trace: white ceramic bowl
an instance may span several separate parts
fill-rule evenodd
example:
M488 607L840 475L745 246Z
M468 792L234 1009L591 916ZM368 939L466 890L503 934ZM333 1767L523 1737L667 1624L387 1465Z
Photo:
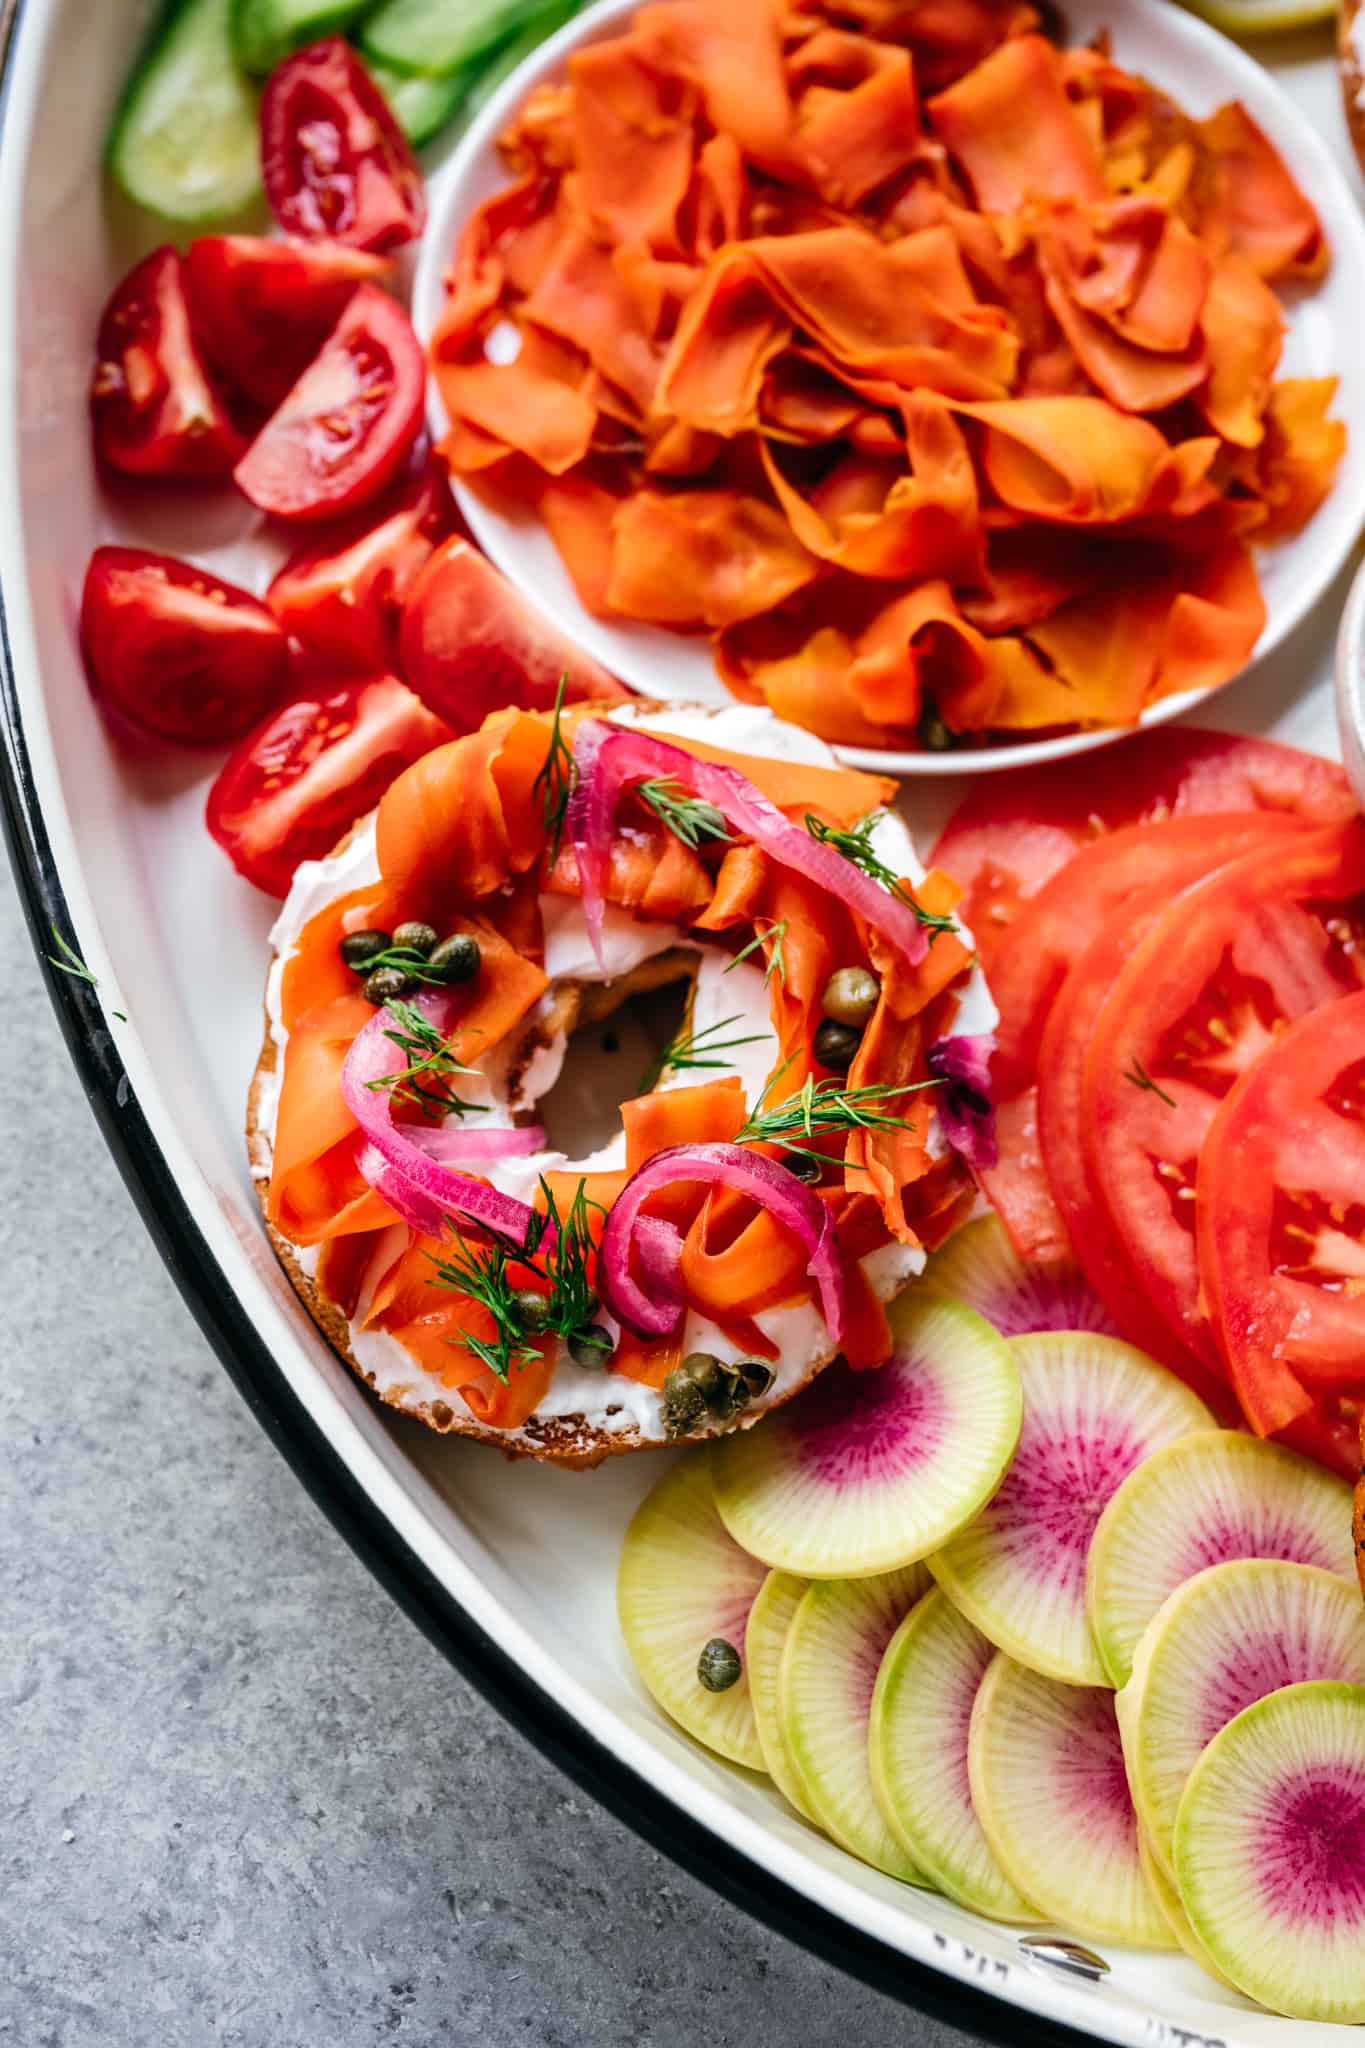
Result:
M993 2039L1054 2045L1081 2033L1139 2048L1354 2048L1354 2032L1290 2024L1253 2011L1180 1958L1114 1951L1103 1985L1058 1976L1024 1957L1015 1934L865 1869L800 1824L765 1781L704 1756L662 1718L636 1682L615 1624L613 1574L624 1524L660 1462L639 1456L587 1477L507 1463L471 1444L447 1443L379 1409L323 1343L279 1270L262 1232L243 1152L243 1102L257 1051L270 904L236 877L202 830L201 810L212 761L133 769L111 749L84 685L73 624L88 551L109 537L193 552L261 586L270 554L248 512L225 496L102 495L92 470L84 401L94 323L112 280L155 231L117 221L102 201L98 159L112 101L149 8L127 0L25 0L8 55L0 136L0 791L39 954L54 953L53 923L90 963L99 991L49 970L49 982L84 1085L177 1281L258 1416L333 1518L447 1654L595 1795L750 1911L892 1993ZM1239 720L1315 746L1332 745L1326 647L1335 619L1320 615L1236 698ZM459 1760L451 1759L450 1805L460 1802ZM1330 106L1325 62L1312 85Z
M1255 660L1277 648L1329 585L1365 522L1365 356L1359 345L1361 309L1365 304L1365 221L1331 152L1312 122L1259 63L1196 17L1162 0L1068 0L1065 12L1070 38L1078 43L1111 26L1115 57L1167 90L1195 115L1239 97L1280 150L1324 220L1335 258L1324 286L1290 304L1283 374L1341 375L1336 411L1348 424L1350 445L1331 496L1300 534L1260 555L1268 615ZM493 510L466 486L456 486L462 511L481 545L499 567L562 627L629 685L656 697L722 704L733 699L715 672L705 638L594 618L581 604L549 534L533 517ZM613 32L634 9L635 0L599 0L527 59L480 112L452 157L432 182L430 226L415 278L414 312L419 331L429 336L443 305L445 270L462 224L476 206L507 182L495 139L532 86L561 74L572 50ZM975 774L1082 753L1122 738L1122 731L1108 730L1007 745L957 758L932 753L847 747L838 751L853 764L911 777ZM1142 716L1143 726L1170 723L1212 693L1185 692L1162 700ZM438 430L446 425L434 387L432 404Z
M1342 759L1358 796L1365 805L1365 564L1355 575L1341 618L1336 651L1335 684Z

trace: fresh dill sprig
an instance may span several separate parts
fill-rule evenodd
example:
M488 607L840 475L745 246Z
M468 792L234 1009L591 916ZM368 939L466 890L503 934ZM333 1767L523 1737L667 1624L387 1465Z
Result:
M97 978L62 934L54 922L50 924L51 933L62 957L52 954L46 955L48 962L60 971L75 979L83 981L93 990L98 990L100 984ZM128 1022L126 1014L118 1010L109 1013L122 1022Z
M923 908L902 881L877 853L871 843L871 835L886 812L871 813L855 827L846 830L827 825L812 814L807 814L804 821L807 831L818 843L829 846L855 866L885 887L893 897L911 911L925 928L936 933L953 933L959 928L951 916L932 913Z
M606 1332L592 1322L599 1305L588 1280L587 1261L591 1246L591 1213L606 1214L600 1205L588 1198L581 1178L567 1215L561 1218L553 1193L542 1176L540 1183L546 1206L544 1212L536 1212L521 1244L504 1233L489 1231L489 1243L473 1245L456 1229L454 1253L441 1259L429 1254L436 1271L430 1283L466 1295L486 1308L496 1328L492 1342L463 1332L457 1340L506 1384L513 1367L525 1366L540 1355L532 1336L553 1334L606 1353L612 1348ZM548 1285L548 1294L514 1285L508 1269L515 1266L525 1268ZM540 1247L553 1230L552 1248L541 1256ZM533 1302L534 1318L527 1316Z
M765 931L756 931L753 937L732 959L722 971L727 974L760 947L770 944L771 948L767 955L764 976L765 986L775 972L785 989L786 971L784 948L790 920L783 919L769 925Z
M431 1081L448 1082L452 1076L473 1071L450 1050L441 1034L413 1003L400 998L386 1004L386 1014L394 1020L395 1029L386 1027L384 1035L408 1058L406 1067L365 1083L370 1090L390 1092L394 1102L405 1101L439 1116L485 1113L490 1105L468 1102L445 1087L431 1087Z
M509 1262L522 1260L521 1250L499 1235L488 1245L473 1245L457 1229L453 1246L444 1258L432 1260L437 1270L429 1283L469 1297L486 1309L494 1323L495 1335L491 1342L464 1330L455 1341L462 1345L506 1385L512 1369L534 1362L540 1355L521 1324L516 1307L517 1290L508 1277Z
M726 1038L714 1036L744 1020L738 1013L693 1033L685 1027L664 1047L642 1077L638 1091L642 1095L653 1089L667 1072L697 1069L728 1069L734 1064L722 1055L744 1045L760 1042L771 1035L765 1032Z
M636 794L671 832L687 846L695 850L703 840L730 841L732 836L727 820L718 807L688 794L674 777L666 776L644 781L637 786Z
M428 956L412 947L390 946L366 956L362 972L367 977L379 968L397 968L411 981L434 988L447 988L449 983L443 975L432 971Z
M905 1129L909 1120L882 1107L893 1098L938 1085L931 1081L897 1085L876 1084L850 1088L836 1076L817 1083L810 1074L799 1092L770 1107L767 1098L791 1062L787 1061L771 1076L735 1141L768 1142L827 1164L838 1162L802 1141L857 1129Z
M557 862L562 842L568 805L576 783L577 769L573 754L561 731L561 718L567 682L567 670L561 674L553 708L550 744L544 765L534 780L532 794L540 794L543 822L549 843L548 866L552 869Z
M1141 1061L1134 1057L1132 1070L1123 1070L1123 1078L1139 1089L1154 1094L1164 1103L1173 1109L1178 1106L1174 1098L1154 1080L1146 1070Z

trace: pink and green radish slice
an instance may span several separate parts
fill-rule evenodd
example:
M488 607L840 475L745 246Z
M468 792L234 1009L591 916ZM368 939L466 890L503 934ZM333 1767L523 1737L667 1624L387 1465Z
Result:
M1170 1593L1201 1570L1218 1563L1255 1556L1311 1564L1354 1581L1350 1488L1341 1479L1283 1446L1222 1430L1185 1437L1151 1456L1126 1479L1101 1516L1089 1553L1087 1584L1089 1615L1105 1671L1116 1688L1127 1683L1138 1643L1149 1621Z
M1073 1260L1028 1264L1019 1257L998 1217L990 1213L957 1230L928 1264L921 1284L977 1310L1005 1338L1046 1330L1089 1330L1118 1336L1117 1327Z
M1139 1821L1139 1860L1143 1875L1177 1944L1205 1973L1231 1989L1235 1988L1216 1964L1190 1922L1177 1886L1154 1852L1146 1832Z
M784 1746L808 1811L831 1838L857 1857L903 1881L923 1884L923 1875L887 1825L874 1794L869 1758L869 1721L880 1664L887 1647L907 1612L929 1587L929 1576L921 1565L872 1577L814 1583L805 1593L790 1625L781 1664L780 1687Z
M992 1643L1029 1668L1074 1685L1104 1685L1107 1681L1086 1611L1086 1558L1100 1514L1130 1472L1155 1451L1190 1432L1212 1427L1210 1412L1179 1380L1134 1348L1104 1334L1081 1332L1034 1333L1010 1341L1024 1387L1024 1420L1017 1451L1003 1484L970 1526L927 1560L934 1575L955 1604Z
M769 1571L749 1612L745 1641L745 1665L756 1726L766 1768L780 1792L804 1819L811 1819L795 1772L788 1761L781 1721L780 1686L781 1661L790 1626L809 1582L790 1573Z
M889 1311L895 1350L880 1368L855 1372L839 1361L757 1429L725 1437L717 1444L714 1477L717 1507L735 1540L776 1568L815 1578L861 1577L898 1569L937 1548L973 1517L998 1485L1017 1442L1021 1416L1020 1375L1009 1349L983 1319L965 1307L924 1296L912 1287Z
M1212 1740L1192 1772L1180 1805L1175 1838L1175 1860L1180 1892L1193 1927L1222 1973L1245 1995L1287 2017L1346 2024L1365 2022L1365 1688L1337 1682L1305 1682L1280 1690L1246 1708Z
M1069 1686L1027 1669L1002 1654L995 1656L978 1690L970 1727L969 1769L972 1798L985 1835L1003 1871L1039 1916L1080 1935L1132 1946L1166 1948L1174 1945L1167 1924L1141 1872L1136 1818L1128 1788L1112 1692L1104 1688Z
M637 1509L627 1531L618 1568L617 1601L621 1630L640 1677L657 1702L690 1736L727 1759L760 1771L765 1767L746 1673L724 1691L710 1691L699 1681L698 1664L703 1648L716 1637L733 1646L742 1659L749 1613L767 1572L731 1538L715 1510L706 1458L693 1456L680 1462L664 1475Z
M885 1818L910 1857L935 1886L960 1905L994 1919L1025 1922L1037 1916L998 1865L976 1815L969 1782L968 1743L972 1711L982 1679L996 1652L937 1588L918 1601L896 1631L882 1662L872 1703L869 1752L874 1790Z
M1279 1560L1244 1559L1213 1566L1186 1582L1167 1598L1141 1638L1130 1679L1119 1699L1125 1750L1133 1795L1157 1857L1174 1874L1173 1839L1180 1798L1198 1757L1223 1726L1253 1702L1282 1687L1319 1678L1365 1685L1365 1613L1358 1588L1321 1569Z

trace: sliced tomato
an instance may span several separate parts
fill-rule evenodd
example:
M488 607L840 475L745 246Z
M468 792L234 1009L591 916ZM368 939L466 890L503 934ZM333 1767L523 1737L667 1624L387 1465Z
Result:
M251 594L185 561L137 549L105 546L95 550L85 575L80 616L81 641L93 690L112 721L145 737L187 745L215 745L232 741L254 726L282 693L290 668L287 638L272 613Z
M1198 1252L1210 1317L1247 1421L1264 1437L1314 1411L1324 1395L1365 1395L1365 993L1355 993L1310 1012L1277 1038L1229 1093L1211 1123L1199 1159L1196 1203Z
M268 411L278 406L320 350L357 286L364 282L380 283L392 271L391 261L336 242L301 242L246 235L203 236L192 243L185 260L189 307L197 345L224 380Z
M1187 890L1166 909L1131 952L1096 1021L1087 1052L1080 1122L1092 1207L1120 1243L1150 1308L1191 1352L1217 1373L1220 1355L1202 1303L1195 1243L1196 1168L1200 1147L1221 1101L1288 1022L1360 986L1365 930L1365 827L1359 820L1245 856ZM1103 1299L1109 1270L1095 1254L1090 1223L1084 1212L1073 1218L1076 1254Z
M988 970L1009 937L1021 908L1080 848L1113 828L1185 814L1259 810L1286 812L1314 823L1346 822L1358 808L1342 769L1335 763L1272 741L1179 727L1138 734L1102 751L1042 767L981 777L949 823L931 856L931 864L947 870L966 890L961 908Z
M401 671L417 694L460 733L478 729L489 712L509 705L532 711L553 708L561 676L565 679L565 702L623 702L628 694L607 672L534 610L469 542L454 537L437 550L420 575L407 601L401 633Z
M332 35L285 59L268 79L261 101L262 166L267 200L284 231L308 240L333 239L364 249L387 249L417 238L425 225L426 207L421 170L385 98L345 39Z
M111 467L129 474L191 479L228 476L247 446L193 339L181 256L169 245L155 250L123 278L106 304L99 324L91 389L91 410L97 454Z
M322 349L267 422L233 473L239 488L256 506L280 519L306 522L338 517L370 501L394 478L411 450L423 420L426 361L406 314L391 296L370 283L358 286Z
M416 579L436 545L453 524L454 510L443 472L433 463L419 478L295 556L277 574L266 593L266 602L287 631L311 653L345 667L398 671L398 638L403 606Z
M354 822L373 807L399 772L454 735L402 683L388 676L350 681L300 696L265 721L235 749L209 792L206 817L208 829L242 874L268 893L284 896L300 861L326 855Z

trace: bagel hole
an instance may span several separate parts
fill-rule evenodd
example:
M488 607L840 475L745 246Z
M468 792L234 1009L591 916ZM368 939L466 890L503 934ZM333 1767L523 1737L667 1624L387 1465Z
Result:
M620 1104L638 1095L661 1055L682 1029L689 1005L695 973L695 956L673 952L647 964L636 975L648 974L651 986L630 986L616 998L611 984L583 987L583 1014L569 1038L561 1074L538 1105L550 1148L581 1159L605 1147L622 1128Z

